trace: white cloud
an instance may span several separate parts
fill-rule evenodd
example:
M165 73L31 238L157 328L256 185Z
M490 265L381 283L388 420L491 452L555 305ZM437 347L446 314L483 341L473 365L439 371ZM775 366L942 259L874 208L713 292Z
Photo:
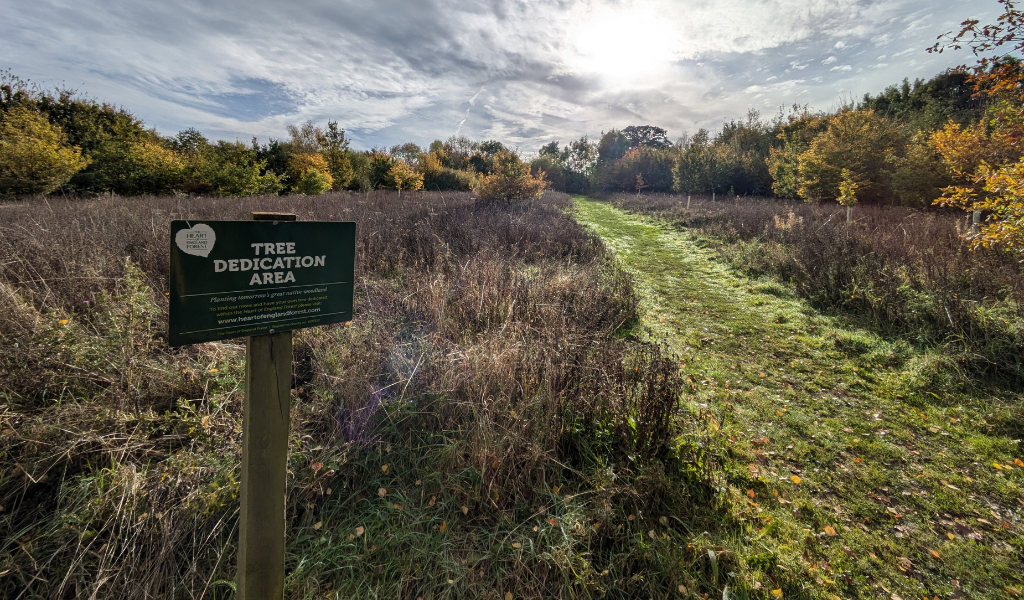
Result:
M46 83L63 80L102 100L122 104L166 134L194 125L210 135L246 139L251 135L281 136L290 122L338 119L362 147L409 141L423 143L458 132L477 138L493 137L530 146L544 139L561 139L647 121L675 132L742 116L749 105L768 112L799 97L827 106L835 93L826 75L869 67L871 75L844 75L844 86L871 93L905 77L927 77L969 56L922 54L937 33L951 29L966 16L963 6L935 8L928 0L609 0L570 3L563 0L381 0L305 0L284 4L262 0L227 0L217 3L141 3L128 0L34 0L0 0L0 54L16 74ZM839 58L821 55L867 43L880 46L900 37L892 66L852 56L827 71Z

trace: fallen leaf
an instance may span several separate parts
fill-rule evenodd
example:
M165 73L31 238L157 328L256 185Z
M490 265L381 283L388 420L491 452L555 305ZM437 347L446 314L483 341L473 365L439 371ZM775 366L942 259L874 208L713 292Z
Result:
M388 464L385 464L381 466L381 469L383 473L387 473L389 466Z
M627 520L631 522L635 520L635 516L631 514L627 518Z
M823 530L829 537L835 537L837 534L834 528L830 526L826 525Z
M432 496L428 503L428 506L433 506L436 502L436 496Z
M58 321L58 323L61 325L65 325L70 321L67 319L63 319Z
M387 493L387 489L382 487L378 489L378 495L381 497L385 496Z
M416 486L420 486L422 482L421 480L416 480L415 484Z
M314 473L316 473L323 468L323 464L320 462L316 462L311 465L311 467Z
M752 499L755 498L755 493L752 489L748 489L747 492L747 496Z
M553 486L552 490L554 494L558 495L560 488L560 486L556 485L557 486Z
M468 506L462 506L461 509L464 515L467 515L469 510Z
M439 528L440 533L445 533L448 529L448 525L446 521L443 521Z
M949 540L954 540L955 538L955 536L951 533L947 532L947 534L946 534Z
M207 415L202 417L201 422L202 427L206 429L210 428L210 417Z
M929 552L933 557L937 559L940 558L940 554L936 551L931 549L929 549Z
M668 526L668 521L667 517L663 516L659 518L659 523L664 526Z
M773 589L775 590L771 590L771 595L778 598L782 598L783 597L782 590L780 589Z
M513 600L513 594L510 592L506 592L506 593L504 596L504 600Z
M1024 468L1024 461L1023 461L1019 458L1015 458L1014 460L1014 464L1019 467Z
M798 475L794 475L790 477L790 480L795 484L799 484L801 483L801 479Z
M548 523L552 526L557 526L558 522L556 518L552 517L547 520L547 524Z
M322 521L320 522L316 522L318 523L314 524L314 529L317 530L321 529L323 523Z
M994 462L993 465L993 467L999 470L1001 470L1004 468L996 462Z
M333 488L327 488L326 490L326 494L329 495L331 495L333 490L331 489Z
M515 542L510 545L514 548L517 549L518 549L522 547L522 544L518 542Z
M360 538L364 533L365 529L361 526L357 526L354 531L355 531L355 535Z

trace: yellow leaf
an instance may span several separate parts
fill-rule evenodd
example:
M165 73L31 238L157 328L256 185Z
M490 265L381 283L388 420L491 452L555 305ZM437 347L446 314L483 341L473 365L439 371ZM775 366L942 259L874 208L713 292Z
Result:
M448 525L446 521L445 521L440 525L439 529L440 533L445 533L448 529Z
M318 523L314 524L314 529L317 530L321 529L322 525L323 525L322 521L320 522L316 522Z
M783 597L782 590L780 589L776 589L771 591L771 595L778 598L782 598Z
M383 464L385 465L382 465L381 469L383 473L387 473L389 466L388 464Z
M355 531L355 535L360 538L364 533L365 529L361 526L357 526L354 531Z
M826 525L824 528L824 532L830 537L835 537L837 534L834 528L830 526Z
M801 479L798 475L794 475L790 477L791 481L795 484L799 484L801 483Z
M211 373L215 373L219 372L219 370L215 368L210 368L208 372Z
M61 325L65 325L70 321L67 319L63 319L58 321L58 323Z
M954 540L955 538L955 536L951 533L947 532L947 534L946 534L949 540Z
M937 559L940 558L940 554L937 551L929 549L929 553L935 558Z
M384 488L382 487L378 489L378 495L381 497L385 496L387 494L387 490Z
M1024 461L1018 458L1014 458L1014 464L1019 467L1024 468Z
M506 592L504 596L504 600L513 600L513 594L510 592Z
M202 427L208 429L210 426L210 417L207 415L202 417L201 422Z
M553 486L552 490L554 494L558 495L560 488L560 486L556 485L557 486Z
M993 467L999 470L1001 470L1004 468L996 462L994 462L993 465Z

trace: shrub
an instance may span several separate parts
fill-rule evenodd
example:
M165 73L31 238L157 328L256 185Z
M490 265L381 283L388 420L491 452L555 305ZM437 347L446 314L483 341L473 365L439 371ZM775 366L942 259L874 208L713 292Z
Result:
M423 185L423 176L414 170L410 165L403 161L398 161L391 169L389 173L389 178L393 185L400 193L403 189L408 190L419 190Z
M520 160L516 153L504 149L494 155L493 162L493 174L479 177L475 190L483 200L500 200L510 202L523 202L540 196L546 185L543 176L535 177L531 175L529 165Z
M331 189L332 183L331 174L314 169L307 169L300 177L294 187L294 191L301 194L310 195L320 195Z
M166 194L182 189L185 182L186 166L180 155L165 146L162 140L156 139L130 140L111 140L104 143L91 155L92 163L89 167L92 189L112 192L121 195Z
M57 189L87 165L78 147L70 147L66 144L62 130L58 127L51 125L42 114L23 107L17 107L5 113L0 124L0 194L47 194Z

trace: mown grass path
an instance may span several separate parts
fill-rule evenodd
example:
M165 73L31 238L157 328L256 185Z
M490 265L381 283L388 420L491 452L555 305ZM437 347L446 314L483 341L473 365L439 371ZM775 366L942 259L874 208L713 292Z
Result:
M692 383L692 402L705 403L715 416L732 513L745 524L740 538L722 544L744 558L736 587L764 597L865 598L1008 598L1024 595L1024 540L1021 523L1023 467L1020 445L1020 406L997 393L965 392L946 383L938 357L856 328L835 317L819 314L777 281L750 279L731 270L713 248L692 233L615 209L610 204L577 197L575 217L602 237L633 275L644 297L644 335L666 343L680 356L680 366Z

